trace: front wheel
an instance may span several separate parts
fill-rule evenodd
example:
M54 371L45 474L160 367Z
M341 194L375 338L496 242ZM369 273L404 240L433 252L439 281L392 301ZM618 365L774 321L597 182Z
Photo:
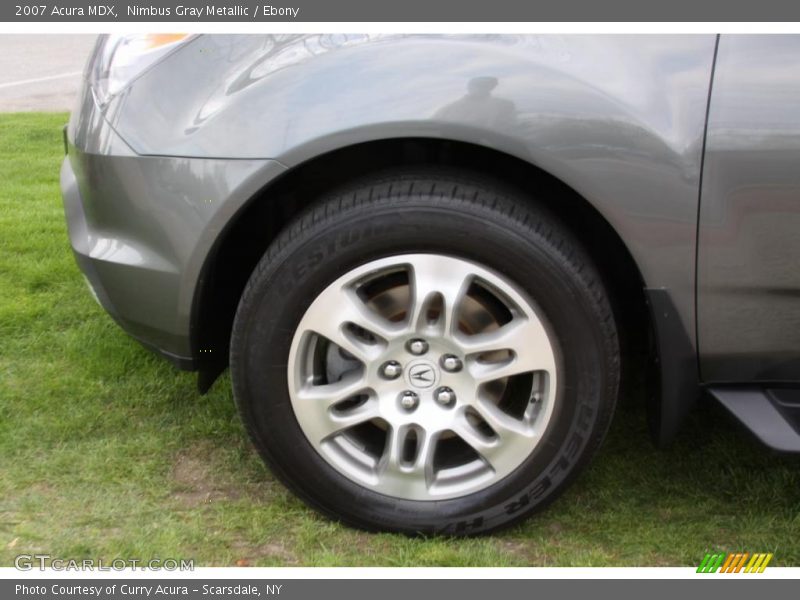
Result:
M607 428L615 404L619 372L619 352L611 310L598 275L576 240L551 216L501 186L449 173L390 176L363 182L323 200L299 217L272 245L252 275L237 312L232 341L231 366L238 408L256 447L278 477L313 506L338 519L363 528L414 533L472 534L507 525L551 501L596 450Z

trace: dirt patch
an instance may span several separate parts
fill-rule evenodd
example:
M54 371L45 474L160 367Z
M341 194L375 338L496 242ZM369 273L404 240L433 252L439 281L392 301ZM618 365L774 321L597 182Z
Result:
M524 566L552 566L552 559L539 545L532 541L514 540L500 540L497 545L499 550L508 556L512 556L521 561Z
M208 444L195 444L190 447L181 451L176 457L172 469L171 476L175 490L171 496L187 507L192 508L222 500L235 500L241 498L246 492L242 484L234 481L233 477L221 465L214 448Z
M235 566L244 567L253 566L260 563L264 559L276 560L285 566L291 566L299 564L299 560L295 554L287 548L283 542L275 541L259 545L250 544L240 541L232 544L232 550L240 557L234 562Z
M553 558L548 551L561 546L561 536L565 527L560 523L555 521L546 525L542 533L548 540L546 547L535 540L528 540L515 538L498 540L498 547L503 553L521 560L527 566L553 566Z

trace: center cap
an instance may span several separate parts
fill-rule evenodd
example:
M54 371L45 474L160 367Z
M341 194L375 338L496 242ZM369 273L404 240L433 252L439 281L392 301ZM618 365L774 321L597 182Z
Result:
M413 387L419 389L427 389L432 387L438 382L439 376L438 368L432 363L426 360L419 360L412 363L406 371L406 378L408 383Z

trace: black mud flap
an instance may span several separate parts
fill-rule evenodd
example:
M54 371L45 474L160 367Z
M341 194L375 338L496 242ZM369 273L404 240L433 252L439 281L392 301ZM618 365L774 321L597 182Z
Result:
M648 399L648 421L653 439L657 446L664 447L673 441L680 426L700 395L701 390L700 386L696 351L682 323L668 290L660 289L645 289L648 300L655 332L657 364L655 366L660 382L655 395Z
M205 364L199 369L197 379L197 387L198 391L201 395L205 395L210 389L218 378L224 372L227 367L227 364L222 362L217 362L215 363L209 363Z

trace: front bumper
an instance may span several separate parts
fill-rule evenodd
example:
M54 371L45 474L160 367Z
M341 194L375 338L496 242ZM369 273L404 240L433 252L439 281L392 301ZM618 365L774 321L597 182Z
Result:
M95 298L123 329L147 347L157 352L181 369L193 370L195 365L187 328L183 329L179 326L176 301L177 282L169 267L154 261L149 264L144 258L146 253L121 239L103 235L98 228L89 224L75 173L67 156L62 164L61 185L70 240L76 261L87 281Z
M136 155L117 135L99 111L89 92L72 118L67 134L67 155L61 168L61 186L70 240L77 262L101 304L126 332L182 369L198 368L197 353L192 337L193 310L203 273L220 233L241 208L267 183L285 170L278 162L267 160L230 160Z

